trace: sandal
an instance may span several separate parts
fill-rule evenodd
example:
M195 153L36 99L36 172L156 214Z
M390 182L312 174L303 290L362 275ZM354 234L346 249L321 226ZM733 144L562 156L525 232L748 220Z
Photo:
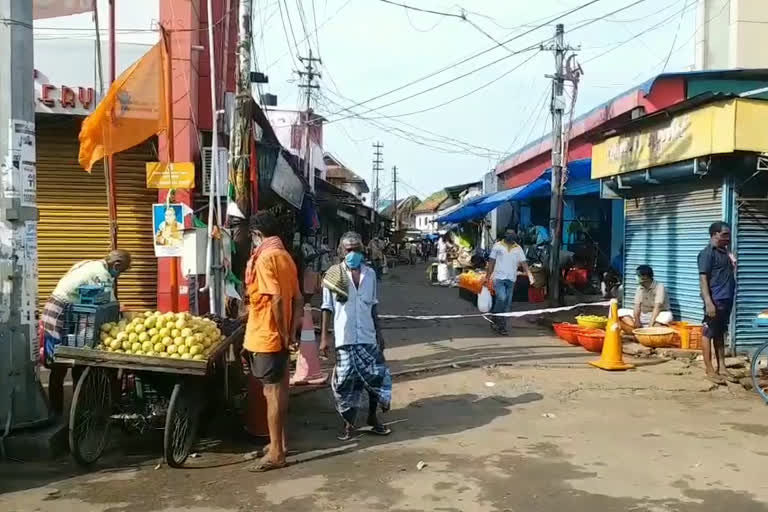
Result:
M338 436L337 434L337 439L341 441L348 441L352 440L355 436L355 432L356 433L354 429L345 428Z
M285 461L282 462L266 461L263 460L258 463L251 466L246 470L254 473L260 473L267 472L272 470L281 469L286 467L290 464Z

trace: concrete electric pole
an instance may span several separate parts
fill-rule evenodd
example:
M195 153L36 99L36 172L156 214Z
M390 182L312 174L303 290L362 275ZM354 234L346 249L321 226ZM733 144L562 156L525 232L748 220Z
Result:
M48 409L36 370L38 354L37 323L35 319L37 296L37 236L35 107L33 73L33 3L28 0L0 0L0 107L0 451L4 450L4 437L12 430L39 425L48 420Z
M550 302L554 305L560 304L560 253L562 242L563 220L563 169L567 155L563 155L563 119L566 103L564 97L564 83L566 78L564 70L565 54L572 49L564 44L564 28L563 24L557 24L553 44L542 49L553 51L555 58L555 73L547 76L552 79L551 113L553 120L551 156L552 160L550 218L551 246L549 266L550 273L548 285Z
M306 98L305 121L305 150L304 154L305 166L305 174L310 185L310 190L315 191L315 181L314 170L311 161L311 143L310 138L311 116L312 112L311 105L312 89L319 89L319 85L314 83L314 78L323 76L314 68L314 63L322 64L321 59L313 57L312 50L310 47L308 57L303 57L299 56L299 60L305 65L305 69L297 72L301 78L305 79L306 83L300 83L299 87L305 90Z
M393 188L394 219L394 223L395 231L399 229L398 207L397 186L397 167L393 166L392 170Z
M378 212L380 199L380 174L383 169L382 164L383 164L382 153L383 145L377 141L373 146L374 150L373 171L373 184L372 206L374 210Z

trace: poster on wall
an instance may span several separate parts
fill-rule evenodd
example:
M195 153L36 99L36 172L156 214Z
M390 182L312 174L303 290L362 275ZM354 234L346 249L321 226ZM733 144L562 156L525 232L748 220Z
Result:
M23 263L23 286L20 314L20 322L22 326L26 326L29 332L30 357L32 361L37 361L38 343L35 316L37 293L38 271L37 221L26 221L20 229L22 233L24 262Z
M154 204L152 213L153 225L153 241L156 257L181 257L183 252L184 210L182 204L173 203L171 204Z
M9 148L0 167L2 167L0 178L4 197L10 199L22 199L22 206L34 206L36 199L36 162L35 129L34 122L13 119L9 120Z

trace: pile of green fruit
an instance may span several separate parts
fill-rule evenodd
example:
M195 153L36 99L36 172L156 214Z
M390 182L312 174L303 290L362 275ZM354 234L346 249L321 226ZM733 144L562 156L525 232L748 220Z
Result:
M188 313L164 313L148 311L130 320L122 320L116 323L106 323L101 326L100 343L94 348L105 351L129 354L197 360L206 360L211 351L225 338L213 320L193 316Z

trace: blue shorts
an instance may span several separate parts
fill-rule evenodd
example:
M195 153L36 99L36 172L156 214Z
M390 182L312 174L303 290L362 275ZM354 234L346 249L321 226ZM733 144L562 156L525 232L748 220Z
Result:
M715 301L716 313L714 317L710 317L705 314L702 324L703 326L702 335L710 339L715 339L722 338L728 330L733 303L732 301Z

